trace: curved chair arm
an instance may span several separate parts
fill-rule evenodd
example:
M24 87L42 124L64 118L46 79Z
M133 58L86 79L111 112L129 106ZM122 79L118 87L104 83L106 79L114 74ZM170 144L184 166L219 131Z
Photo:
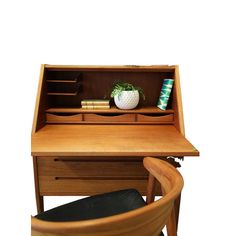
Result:
M144 159L144 164L145 168L149 171L149 177L147 191L147 201L146 199L147 204L151 204L154 200L155 196L155 188L156 180L160 181L163 196L165 196L165 199L171 198L173 202L172 212L171 213L169 219L167 223L167 228L168 236L176 236L177 234L177 228L175 214L175 210L174 203L176 199L180 196L182 188L184 183L183 178L179 172L170 164L164 161L160 160L156 158L147 157L145 158Z

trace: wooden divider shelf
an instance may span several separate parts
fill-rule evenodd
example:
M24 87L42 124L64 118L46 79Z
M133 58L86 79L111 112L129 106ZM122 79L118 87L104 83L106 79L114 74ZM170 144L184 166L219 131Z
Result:
M52 83L77 83L77 82L76 78L75 80L47 80L47 82Z
M48 92L47 95L52 96L76 96L77 94L77 92L72 93L68 93L56 92Z
M46 79L47 85L47 95L50 96L75 96L77 95L79 90L81 90L82 85L78 83L81 81L82 75L80 72L77 76L72 75L71 74L72 78L64 75L66 74L62 74L61 77L58 78L58 72L55 77L55 75L54 75L50 78Z
M114 106L113 106L109 109L92 109L76 108L54 107L46 109L45 112L50 113L146 113L167 114L173 114L174 112L174 110L173 109L163 110L153 106L154 107L143 107L130 110L125 110L119 109Z

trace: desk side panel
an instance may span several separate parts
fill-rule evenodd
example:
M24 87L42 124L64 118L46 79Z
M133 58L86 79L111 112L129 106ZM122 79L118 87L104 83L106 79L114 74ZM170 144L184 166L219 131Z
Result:
M38 89L37 94L35 106L34 117L32 129L32 134L36 132L45 125L46 119L45 111L47 102L46 97L46 85L44 77L45 77L45 64L41 65L39 81L38 85Z
M179 66L176 65L175 68L175 83L173 89L173 101L174 117L175 123L174 121L175 126L183 136L185 136L184 119L183 113L182 98L180 82L179 71Z

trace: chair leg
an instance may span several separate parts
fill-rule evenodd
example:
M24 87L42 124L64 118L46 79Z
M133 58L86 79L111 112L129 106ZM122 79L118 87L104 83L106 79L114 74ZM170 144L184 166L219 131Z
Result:
M155 196L155 190L156 180L154 176L153 175L149 173L149 177L148 182L147 190L146 203L149 204L153 202L154 202Z
M178 226L179 216L180 207L181 197L181 193L176 199L174 205L175 211L176 225L176 232L178 230Z
M168 236L177 235L178 228L179 212L180 208L181 194L176 198L176 199L174 203L174 205L171 216L169 221L170 223L170 227L169 225L170 231L170 235L168 231ZM173 234L173 233L173 228L175 232L175 234ZM168 224L167 226L167 232L168 230ZM174 228L173 226L174 224Z
M173 206L172 212L169 219L167 223L167 232L168 236L177 236L176 224L175 209Z

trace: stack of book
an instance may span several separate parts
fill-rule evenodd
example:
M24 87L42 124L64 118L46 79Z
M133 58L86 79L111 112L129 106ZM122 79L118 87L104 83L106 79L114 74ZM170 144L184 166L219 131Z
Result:
M101 99L97 100L99 99L88 99L86 100L82 100L81 103L82 108L87 109L110 109L110 105L109 102L110 102L109 100Z

